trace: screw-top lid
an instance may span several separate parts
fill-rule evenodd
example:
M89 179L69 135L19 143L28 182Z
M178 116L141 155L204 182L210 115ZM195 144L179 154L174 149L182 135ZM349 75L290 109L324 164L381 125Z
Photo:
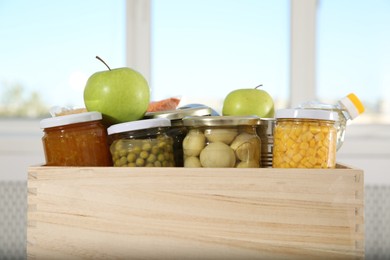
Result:
M71 114L68 115L52 117L53 118L47 118L40 121L40 128L45 129L43 128L48 128L61 126L79 123L92 121L101 120L102 118L102 114L98 112L87 112L83 113Z
M108 135L125 132L139 130L152 128L161 127L169 127L171 126L171 122L169 119L165 118L157 118L153 119L146 119L129 122L117 124L111 126L107 129Z
M186 126L193 126L197 127L202 126L225 126L248 125L259 125L260 123L260 118L256 116L189 116L191 117L187 117L183 118L183 124Z
M314 119L321 120L336 121L338 120L338 116L337 112L330 111L326 110L312 109L281 109L276 111L275 118L280 119Z
M210 107L204 106L198 106L200 107L189 108L185 108L173 110L150 112L145 113L144 119L145 118L166 118L172 120L178 120L183 118L186 116L207 116L212 114L212 110Z
M350 115L352 119L354 119L358 116L363 113L365 109L364 106L360 100L354 93L351 93L339 101L346 109Z

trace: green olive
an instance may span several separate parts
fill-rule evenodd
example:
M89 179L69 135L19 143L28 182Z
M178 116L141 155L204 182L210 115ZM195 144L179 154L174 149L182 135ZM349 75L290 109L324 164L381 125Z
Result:
M137 158L135 163L137 167L138 166L139 167L144 166L145 160L142 158Z
M145 151L149 152L151 150L152 146L150 142L145 142L142 146L142 150Z
M144 159L148 158L149 154L147 151L141 151L141 153L139 155L140 158Z
M149 163L152 163L156 161L156 159L157 159L155 154L150 154L147 159L148 164Z
M128 153L127 157L127 161L130 163L135 162L136 158L137 157L135 153L129 152L131 153Z

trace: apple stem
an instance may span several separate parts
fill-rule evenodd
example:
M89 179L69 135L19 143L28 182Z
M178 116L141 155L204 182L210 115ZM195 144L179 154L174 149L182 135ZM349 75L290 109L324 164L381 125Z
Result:
M106 65L109 70L111 71L111 68L107 65L105 61L98 56L95 57L102 62L102 63Z
M263 84L261 84L257 86L254 88L256 89L263 86Z

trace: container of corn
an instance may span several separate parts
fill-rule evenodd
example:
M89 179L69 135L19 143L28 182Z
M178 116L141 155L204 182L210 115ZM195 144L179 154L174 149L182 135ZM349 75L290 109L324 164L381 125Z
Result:
M336 164L336 148L337 132L335 126L338 116L336 112L321 110L299 109L284 109L276 111L276 124L274 134L273 167L276 168L335 168Z

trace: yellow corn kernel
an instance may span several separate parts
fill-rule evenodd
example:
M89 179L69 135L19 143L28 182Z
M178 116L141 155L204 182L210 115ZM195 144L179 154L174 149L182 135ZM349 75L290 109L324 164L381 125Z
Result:
M309 148L309 143L307 142L302 142L299 146L300 149L304 149L305 150Z
M287 150L286 153L287 157L288 155L288 158L292 158L294 155L294 151L290 149L291 150Z
M305 153L309 156L315 156L316 152L316 149L314 148L310 148L306 150L308 151Z
M289 138L286 143L286 145L289 149L290 148L295 144L295 141L293 139Z
M308 142L313 138L313 134L309 131L305 132L302 136L302 141Z
M309 162L305 162L304 165L306 168L311 168L314 166Z
M319 133L315 135L315 140L317 141L321 141L325 139L325 135L324 134L320 132L321 133Z
M322 126L321 128L321 132L325 134L329 133L330 129L328 126Z
M297 163L293 161L292 160L289 164L289 165L291 168L295 168L297 165Z
M321 127L316 125L314 127L313 125L309 127L311 133L313 134L317 134L321 132Z
M316 144L315 140L312 139L311 141L310 139L309 146L313 148L314 146L315 148Z
M317 163L317 159L314 157L310 157L309 156L308 161L311 165L315 165Z
M297 153L299 154L295 154L292 158L292 160L296 163L300 162L302 159L303 158L301 154Z

